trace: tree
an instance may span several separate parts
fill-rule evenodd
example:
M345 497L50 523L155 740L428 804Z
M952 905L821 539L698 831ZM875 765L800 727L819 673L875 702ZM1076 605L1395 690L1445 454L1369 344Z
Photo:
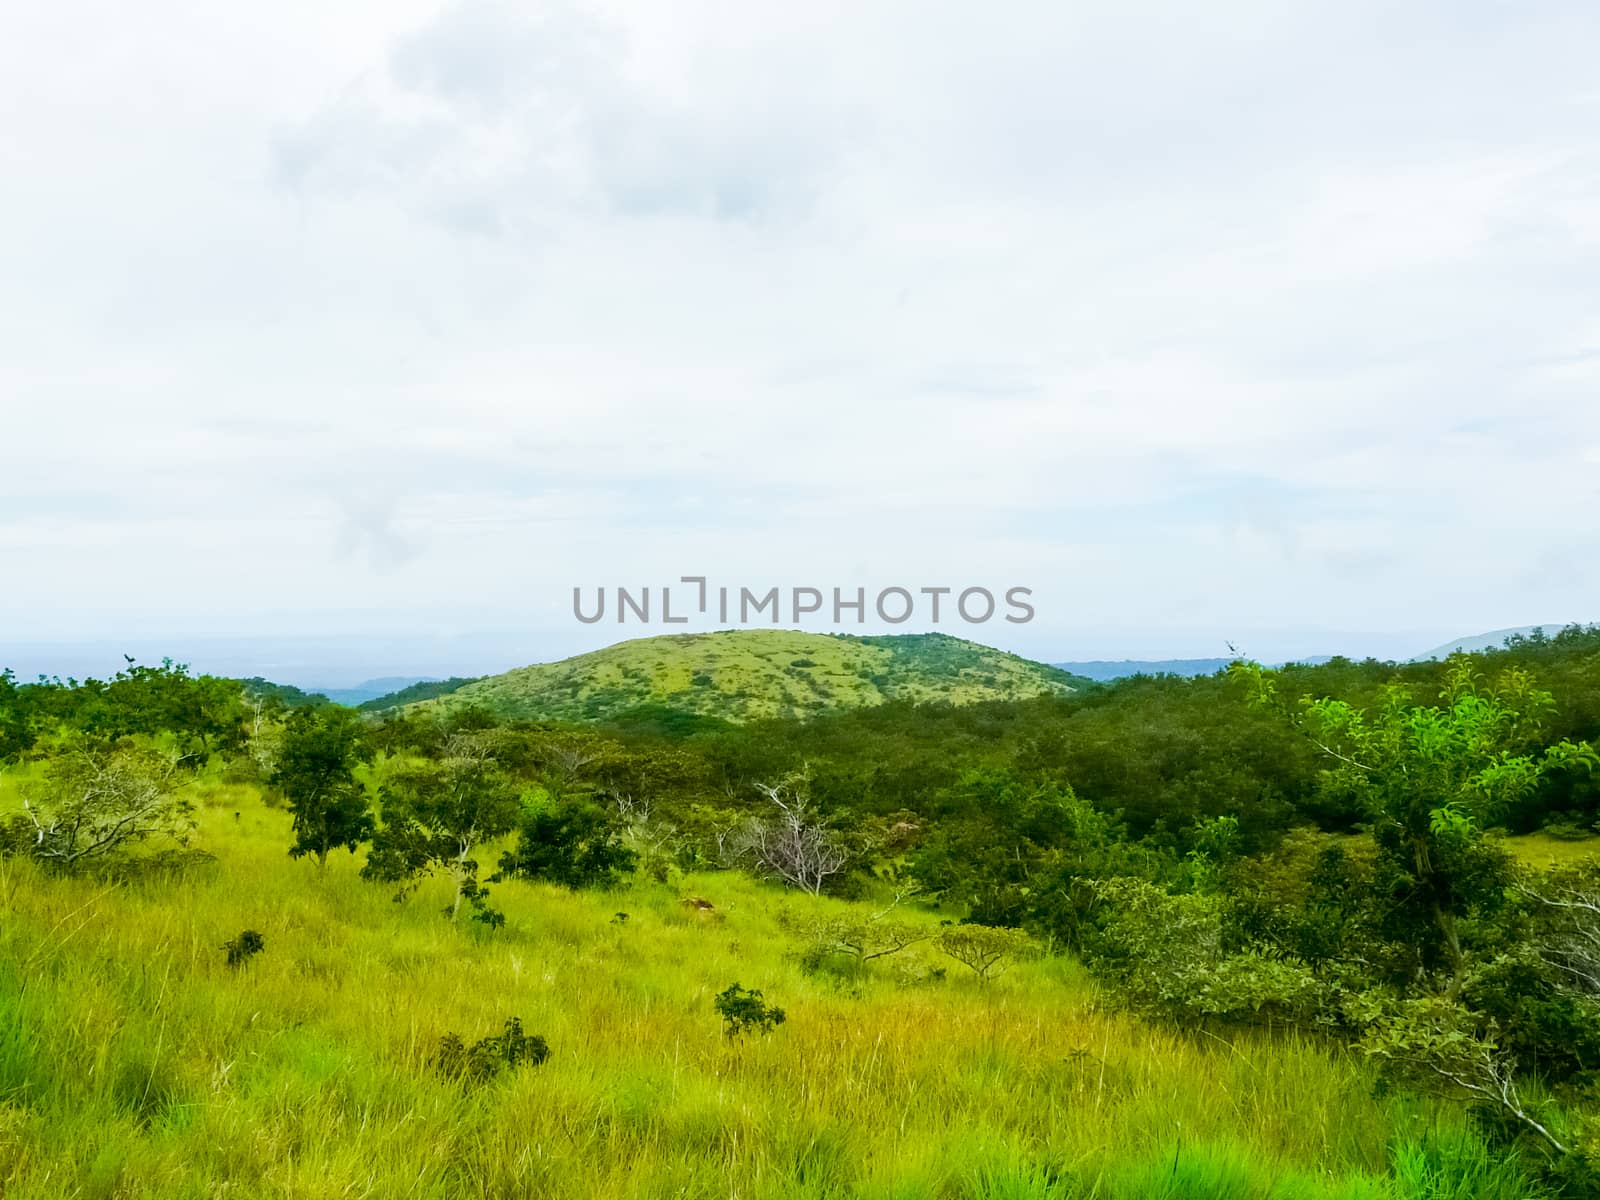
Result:
M983 984L987 984L1028 948L1030 940L1022 930L968 924L948 926L936 936L935 945L945 954L973 970Z
M890 918L890 914L899 904L904 895L897 895L892 903L882 910L864 917L848 916L817 918L806 929L809 941L806 951L807 961L819 963L830 956L839 956L856 969L871 961L892 956L934 936L935 930L926 926Z
M16 838L35 859L64 870L74 870L111 858L137 843L164 839L182 847L195 827L192 804L180 790L191 779L183 756L127 747L107 751L84 743L48 762L43 779L24 788L24 838Z
M286 720L271 782L289 801L295 840L288 853L293 859L315 853L319 869L324 868L330 851L341 846L353 852L374 833L374 821L365 788L355 775L357 765L372 760L372 752L363 742L361 721L349 709L330 705L295 709Z
M1459 995L1470 964L1462 940L1462 920L1500 905L1512 880L1508 856L1485 841L1486 828L1512 804L1532 793L1548 773L1596 765L1595 751L1586 743L1542 744L1543 721L1554 707L1551 694L1536 687L1529 672L1512 666L1487 685L1471 658L1461 654L1448 663L1438 705L1418 704L1403 684L1385 686L1376 709L1360 709L1344 699L1304 697L1296 721L1327 759L1323 788L1350 796L1367 818L1378 850L1379 885L1394 898L1394 929L1411 945L1416 973L1442 971L1441 994L1451 1000ZM1259 703L1276 704L1276 674L1241 662L1233 670L1252 683Z
M486 889L479 883L473 851L485 841L502 836L514 829L519 813L518 789L496 762L488 742L480 735L456 734L446 743L444 758L398 769L379 791L383 819L362 874L364 878L402 884L399 900L436 869L448 870L455 885L454 901L444 912L455 920L464 900L472 904L475 919L493 926L503 924L504 916L488 906Z
M17 685L12 670L0 670L0 764L19 758L32 747L37 739L37 732L33 725L29 689Z
M528 880L543 880L574 889L614 884L620 875L633 869L636 854L621 843L617 826L610 814L595 804L579 801L560 802L544 796L539 802L525 805L520 819L518 846L500 856L500 874Z
M820 894L829 881L847 867L852 856L842 837L817 815L809 793L810 776L804 772L789 776L775 784L755 784L756 789L775 810L764 816L752 816L723 839L724 857L813 894Z
M85 684L93 698L83 711L85 729L109 740L131 734L154 735L163 732L174 734L185 751L204 758L214 750L231 750L243 745L248 720L240 681L190 673L188 666L165 658L159 667L140 665L128 658L128 666L105 685Z

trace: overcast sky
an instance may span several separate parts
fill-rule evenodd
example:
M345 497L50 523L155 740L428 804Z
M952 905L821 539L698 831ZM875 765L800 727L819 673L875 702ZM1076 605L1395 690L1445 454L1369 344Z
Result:
M1035 624L974 634L1048 657L1225 653L1224 635L1264 654L1315 651L1339 630L1433 638L1537 621L1600 620L1600 4L1568 3L859 4L203 3L12 0L0 21L0 643L149 634L392 634L540 630L596 645L619 635L571 620L573 585L658 584L692 572L735 584L1032 586Z

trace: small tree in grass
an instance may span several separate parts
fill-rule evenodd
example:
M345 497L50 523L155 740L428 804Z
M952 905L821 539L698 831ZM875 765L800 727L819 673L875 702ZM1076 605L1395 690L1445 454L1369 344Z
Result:
M474 919L494 927L504 923L503 915L487 905L487 889L479 882L473 851L484 842L511 832L519 815L518 787L497 764L486 742L472 735L456 735L447 746L444 759L399 770L381 789L382 826L374 836L372 849L362 873L364 878L402 884L396 899L401 899L436 869L448 870L455 885L455 897L445 914L455 919L464 901L471 905Z
M6 841L52 867L73 871L113 858L136 844L160 840L184 846L195 827L194 807L181 790L192 778L183 756L133 748L105 749L86 743L50 761L42 780L24 787L24 818L16 823Z
M733 1040L747 1033L770 1033L776 1026L785 1022L786 1014L782 1008L766 1003L760 990L742 988L740 984L735 983L714 998L714 1008L723 1019L725 1036Z
M967 924L948 926L935 937L935 945L945 954L972 970L985 985L1001 973L1028 949L1031 941L1022 930Z
M354 774L358 764L372 760L372 752L363 743L360 719L348 709L329 705L295 710L285 724L276 767L269 780L290 802L295 840L288 853L295 859L313 853L322 869L330 851L341 846L353 852L373 835L375 825L365 790Z

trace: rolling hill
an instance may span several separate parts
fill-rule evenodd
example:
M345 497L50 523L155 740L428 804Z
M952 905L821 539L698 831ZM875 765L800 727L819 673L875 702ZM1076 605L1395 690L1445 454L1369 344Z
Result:
M872 706L891 700L961 703L1068 693L1087 682L1058 669L972 642L941 634L886 636L829 635L783 630L738 630L636 639L554 663L531 665L473 682L420 704L448 709L477 706L508 717L575 720L613 717L645 706L739 722L766 717L811 715L830 709Z
M1526 637L1534 634L1536 630L1543 630L1545 634L1553 636L1568 627L1568 623L1550 623L1545 625L1516 627L1496 630L1481 634L1460 638L1436 647L1417 656L1410 661L1420 662L1432 659L1444 659L1457 652L1477 653L1486 650L1497 650L1504 647L1508 639L1514 636Z

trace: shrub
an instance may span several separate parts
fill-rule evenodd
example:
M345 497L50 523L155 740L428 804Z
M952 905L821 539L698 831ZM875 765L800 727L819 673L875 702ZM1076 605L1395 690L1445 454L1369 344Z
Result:
M236 968L247 962L253 957L264 950L265 943L262 935L254 930L245 930L236 937L224 943L223 948L227 954L227 965L231 968Z
M500 856L500 875L533 881L545 881L573 889L613 886L636 865L637 854L622 843L617 824L608 812L591 803L546 801L525 808L520 818L518 844Z
M714 1007L724 1022L724 1034L729 1038L736 1038L744 1034L754 1032L767 1034L787 1019L783 1009L766 1003L760 990L745 989L735 983L714 998Z
M511 1018L506 1022L502 1033L482 1038L468 1046L460 1035L450 1032L441 1037L430 1063L439 1075L467 1086L481 1085L490 1081L506 1068L514 1069L523 1065L540 1065L548 1059L550 1052L547 1042L541 1035L525 1035L519 1018Z

